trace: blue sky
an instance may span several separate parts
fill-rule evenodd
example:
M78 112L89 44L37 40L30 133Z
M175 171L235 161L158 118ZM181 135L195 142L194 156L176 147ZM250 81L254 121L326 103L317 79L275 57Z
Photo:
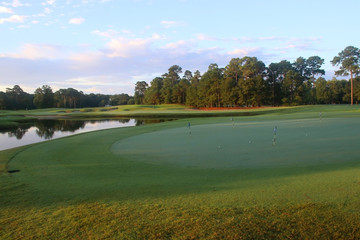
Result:
M332 79L335 69L329 62L348 45L360 47L360 33L357 29L360 22L360 18L356 12L360 7L360 1L356 0L266 0L237 1L233 0L212 1L208 0L38 0L31 1L19 0L0 0L0 92L17 84L30 93L42 85L50 85L54 90L71 87L87 93L102 93L111 94L124 93L133 94L136 81L151 81L154 77L162 75L172 65L179 65L184 70L205 72L209 64L216 63L221 67L225 67L232 57L254 56L263 61L266 65L283 60L293 61L300 56L307 58L316 55L325 59L324 68L326 72L325 78Z

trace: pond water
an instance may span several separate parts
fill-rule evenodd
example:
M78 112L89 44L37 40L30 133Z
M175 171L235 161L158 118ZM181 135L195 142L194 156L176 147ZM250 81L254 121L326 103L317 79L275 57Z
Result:
M0 130L0 151L3 150L34 143L40 142L72 135L87 132L104 129L123 127L134 126L165 121L169 121L165 119L115 119L111 120L42 120L37 120L36 122L23 124L16 128L12 129Z

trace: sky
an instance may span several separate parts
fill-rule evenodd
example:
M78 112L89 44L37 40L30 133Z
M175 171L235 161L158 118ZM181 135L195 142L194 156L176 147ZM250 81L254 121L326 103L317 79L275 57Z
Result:
M205 72L210 64L215 63L224 68L232 58L240 58L245 56L256 57L267 65L285 60L292 62L301 57L319 56L325 60L323 67L326 72L325 78L331 80L337 67L333 67L330 61L347 46L360 47L359 16L357 12L360 7L360 0L223 0L219 1L205 0L35 0L31 1L19 0L0 0L0 92L19 84L24 91L31 93L43 85L49 85L55 91L61 88L74 88L85 93L117 94L124 93L133 95L136 81L145 81L149 84L152 79L165 73L173 65L178 65L184 70Z

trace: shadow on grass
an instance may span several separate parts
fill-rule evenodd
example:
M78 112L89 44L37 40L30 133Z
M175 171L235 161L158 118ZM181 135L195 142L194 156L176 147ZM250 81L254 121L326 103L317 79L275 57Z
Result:
M74 165L69 167L55 166L33 170L9 170L7 189L0 197L0 202L8 206L44 207L43 206L98 202L140 202L144 201L155 202L159 199L175 199L180 202L192 204L192 201L206 204L208 200L225 204L232 199L237 199L241 196L238 203L252 201L255 205L264 201L270 204L275 204L287 199L294 202L303 201L308 201L315 191L323 191L329 186L317 186L307 182L315 174L315 182L320 180L324 182L329 181L331 187L332 172L346 171L355 168L359 168L359 164L324 166L314 166L306 168L254 169L221 170L217 169L187 169L158 166L148 164L126 161L118 159L119 163ZM342 189L342 195L348 193ZM350 190L354 186L347 186Z

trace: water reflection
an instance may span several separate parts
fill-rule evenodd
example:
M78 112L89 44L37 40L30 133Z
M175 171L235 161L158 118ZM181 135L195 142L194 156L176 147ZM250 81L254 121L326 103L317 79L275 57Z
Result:
M65 120L39 120L33 123L22 124L17 127L12 129L0 130L0 150L2 150L24 145L62 137L80 133L104 129L131 126L138 126L146 124L168 121L174 119L123 119L101 120L75 120L67 119Z
M66 132L66 131L70 132L74 132L79 129L83 129L85 126L87 122L86 121L72 120L41 120L43 121L38 121L35 125L37 129L36 130L36 134L40 137L46 139L52 139L56 131Z
M30 127L17 127L19 128L8 130L7 132L9 137L15 137L19 140L23 138L23 137Z

